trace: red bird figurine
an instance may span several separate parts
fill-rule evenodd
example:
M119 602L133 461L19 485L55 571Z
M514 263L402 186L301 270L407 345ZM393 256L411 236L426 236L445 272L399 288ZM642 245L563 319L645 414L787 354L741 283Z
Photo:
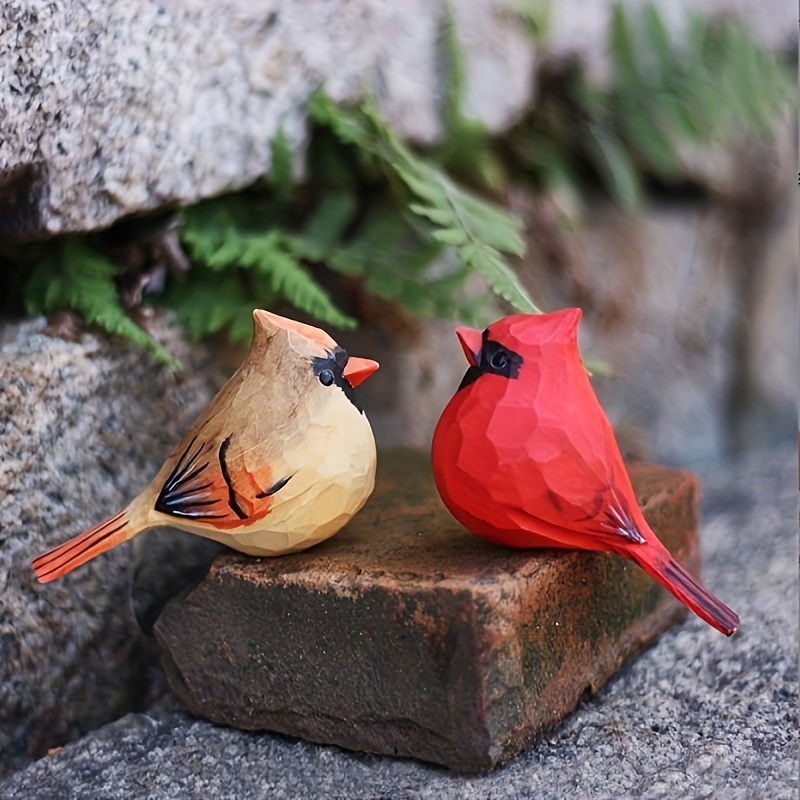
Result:
M433 436L432 459L436 487L449 511L472 532L502 544L524 548L543 547L611 551L635 561L703 620L730 637L738 628L739 618L733 611L702 587L671 555L646 522L638 504L610 424L592 388L579 353L576 334L581 312L578 308L547 314L510 316L494 322L483 332L459 327L457 335L470 365L462 382L440 418Z

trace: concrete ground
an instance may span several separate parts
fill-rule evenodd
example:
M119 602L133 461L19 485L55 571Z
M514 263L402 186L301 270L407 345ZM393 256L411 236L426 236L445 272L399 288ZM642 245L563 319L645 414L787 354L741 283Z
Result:
M367 798L495 799L504 798L715 798L748 800L794 798L798 796L798 599L797 470L795 454L784 450L727 469L700 470L705 492L702 543L706 584L741 615L742 629L730 641L692 616L625 669L596 696L584 702L565 723L504 768L485 776L462 776L423 763L362 755L267 734L248 734L192 719L168 696L147 714L131 714L39 761L0 784L0 798L41 800L68 798L167 798L196 799Z

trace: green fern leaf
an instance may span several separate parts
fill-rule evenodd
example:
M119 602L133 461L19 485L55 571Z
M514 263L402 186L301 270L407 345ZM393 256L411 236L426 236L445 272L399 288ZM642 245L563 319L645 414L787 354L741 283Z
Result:
M592 138L588 141L589 151L593 158L596 167L606 186L614 198L626 209L633 210L640 206L640 186L638 174L626 150L611 132L602 129L597 126L588 126Z
M440 253L442 248L425 234L414 229L406 218L395 209L387 206L380 206L371 210L367 217L350 239L332 251L328 259L329 266L336 271L349 275L365 275L372 271L387 269L412 276L420 276Z
M158 360L174 369L180 369L180 363L130 318L120 304L115 283L116 267L108 258L78 239L69 238L58 243L48 255L35 265L32 275L24 288L26 310L30 315L48 314L61 310L71 310L80 314L87 324L94 324L111 334L118 335L148 349Z
M409 210L434 224L432 236L444 244L452 244L462 263L481 272L492 288L518 309L535 314L538 310L505 260L503 253L521 255L525 250L519 231L523 224L511 214L473 195L455 184L436 167L411 153L394 135L369 101L356 109L341 109L319 94L315 103L317 121L325 121L342 140L367 150L381 161L387 170L402 181L419 202L408 204Z
M252 260L252 254L247 253L248 242L241 235L237 235L222 242L218 249L211 253L205 263L209 269L219 271L226 269L233 266L251 266L246 261L249 254Z
M206 263L226 241L229 235L235 228L232 217L222 197L197 204L182 211L182 226L180 232L180 238L190 258L195 261Z
M432 232L432 235L435 240L449 246L459 247L466 244L469 241L467 233L462 229L449 229L443 228ZM427 216L428 209L422 208L420 210L423 216Z
M670 134L674 129L665 113L665 107L661 98L653 97L652 107L643 107L639 104L629 103L620 115L621 132L626 138L633 155L639 157L644 166L663 178L670 179L677 177L680 171L680 165L677 152L671 140ZM607 148L607 140L602 147Z
M271 144L271 161L270 179L274 192L276 203L279 209L284 209L291 204L294 193L293 169L291 148L283 127L280 127Z
M476 317L476 309L482 307L485 298L472 299L465 294L465 280L470 270L461 262L443 257L443 246L430 236L429 228L412 215L402 216L392 206L385 205L371 210L366 220L353 235L352 240L331 253L328 263L332 269L343 274L364 276L366 289L377 296L400 303L413 314L424 317L459 317L472 322Z
M612 12L610 35L610 49L612 57L616 82L621 87L634 87L640 84L640 73L630 24L625 10L619 3L615 3Z
M181 235L191 259L206 269L221 273L237 270L251 271L260 276L259 285L272 298L281 296L297 307L323 321L342 328L355 327L355 320L341 312L333 303L326 292L300 263L301 254L294 254L294 250L321 248L325 243L325 237L334 238L339 227L346 223L342 213L345 203L323 205L307 240L302 241L284 233L260 217L253 203L240 205L212 199L201 211L195 210L185 215ZM227 318L216 327L208 327L208 333L235 322L235 317ZM263 301L257 294L250 299L250 310Z
M456 24L452 8L446 2L441 27L441 38L446 64L446 75L444 97L444 118L445 126L449 139L458 135L460 129L466 121L463 115L462 109L466 91L467 80L466 67L463 51L458 40Z
M255 305L271 306L274 297L262 291L254 292L255 298L246 292L242 282L234 272L218 274L202 266L195 266L188 275L170 284L158 301L174 309L177 318L191 339L196 341L210 334L226 329L231 341L249 341L252 331L252 310Z
M262 264L262 273L268 276L273 290L282 294L294 305L321 320L343 329L352 329L356 327L356 321L342 312L333 304L325 291L291 253L285 250L276 250L270 254L268 267Z
M401 170L400 175L419 197L428 201L429 205L412 204L409 209L442 227L432 233L433 237L445 244L452 244L462 262L482 274L493 290L519 310L531 313L539 311L502 255L502 251L520 256L525 249L518 231L522 223L503 210L495 208L462 190L442 175L432 170L426 181L418 165L413 171Z
M459 255L466 264L483 275L493 290L516 308L527 313L540 313L539 309L534 305L526 293L521 287L517 278L506 261L496 249L475 240L459 248Z
M655 57L656 71L656 80L661 83L668 79L676 70L676 60L667 30L656 7L649 3L641 10L644 36L647 44L647 55L651 54Z
M360 149L371 151L374 146L374 139L369 127L369 121L365 115L358 115L341 108L323 92L319 91L313 94L309 100L309 113L313 121L331 130L339 140L347 144L353 145Z
M317 262L324 261L331 250L340 240L346 228L352 221L358 209L355 194L347 191L338 191L325 197L302 231L295 235L288 235L286 239L291 251L299 258Z

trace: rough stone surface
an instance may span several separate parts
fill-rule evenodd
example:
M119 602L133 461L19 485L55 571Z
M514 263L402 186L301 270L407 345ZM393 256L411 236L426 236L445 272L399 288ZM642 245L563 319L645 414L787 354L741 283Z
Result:
M9 800L36 800L76 796L120 800L169 797L271 800L318 797L363 800L390 797L394 800L496 800L630 797L663 800L692 796L731 800L792 800L798 793L797 644L798 614L796 492L796 451L791 446L781 453L762 456L740 465L702 470L705 521L701 538L705 580L725 597L735 598L744 625L730 641L691 616L683 626L670 631L558 728L500 771L468 778L415 761L361 755L269 734L244 733L191 718L170 700L143 714L132 714L40 761L0 786L0 795Z
M431 142L441 133L441 96L444 88L443 1L342 0L295 3L285 0L228 0L222 4L196 0L74 3L70 0L16 0L0 5L0 90L4 99L0 115L0 230L5 234L37 235L105 227L124 215L177 202L183 203L247 185L269 170L269 143L281 125L297 150L304 144L305 101L322 84L335 99L355 99L369 86L396 130L405 137ZM500 0L459 0L450 3L468 66L465 110L495 130L506 126L529 101L532 88L533 46Z
M54 742L61 743L132 708L145 684L143 647L130 596L129 579L139 561L149 575L148 558L188 566L185 544L181 557L177 535L142 537L101 557L56 583L45 586L37 584L29 565L33 557L116 511L150 480L175 442L212 395L214 387L199 350L189 350L178 332L162 322L155 323L153 333L186 362L186 372L176 376L140 348L86 334L74 343L45 335L43 319L16 325L7 324L0 337L0 666L0 773L27 755L39 756ZM143 581L138 604L144 616L160 592L157 576Z
M580 339L583 352L606 360L615 371L611 377L596 376L595 387L615 427L638 430L647 440L645 455L673 465L723 457L780 440L796 421L794 367L800 358L797 337L786 334L797 305L797 213L800 205L791 201L762 226L715 206L665 206L638 221L631 221L609 207L595 217L581 238L576 273L589 280L584 286L585 315ZM575 283L566 290L554 280L545 292L556 306L577 300Z
M171 687L190 709L212 721L250 730L266 729L365 751L422 758L465 771L483 771L507 759L574 708L584 691L596 690L632 655L684 614L682 607L645 573L619 557L603 554L516 551L487 544L454 523L436 494L426 453L388 450L381 455L377 487L367 506L337 537L303 554L256 561L232 553L220 556L202 583L187 596L168 603L154 629L163 650ZM691 474L638 464L631 469L637 496L651 525L690 568L699 568L697 546L698 484Z
M250 184L269 170L269 142L281 124L298 153L305 139L305 101L322 84L336 99L353 100L370 88L395 129L405 137L429 143L441 135L446 56L442 36L444 0L394 3L389 0L317 0L300 4L284 0L227 0L223 4L196 0L115 2L56 0L11 0L0 5L0 233L33 236L106 227L124 215L177 203L185 203ZM450 5L466 63L465 113L496 131L508 126L531 100L535 62L534 45L505 0L453 0ZM549 34L542 46L545 59L579 53L597 79L608 73L607 28L613 0L564 0L554 4ZM702 11L733 13L768 47L785 48L795 34L793 11L777 0L756 4L741 0L713 0ZM690 1L659 0L656 4L670 27L681 30ZM641 0L626 0L629 7L641 6Z

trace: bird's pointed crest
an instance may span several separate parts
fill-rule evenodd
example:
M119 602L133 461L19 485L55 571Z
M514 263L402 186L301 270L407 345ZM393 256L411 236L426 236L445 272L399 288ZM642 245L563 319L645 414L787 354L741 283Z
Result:
M488 338L507 345L556 343L565 344L576 342L579 322L582 316L581 308L568 308L554 312L542 314L519 314L506 317L488 326Z
M323 351L332 351L337 345L330 335L321 329L311 325L287 318L262 309L254 309L253 313L254 325L254 348L257 344L261 347L265 346L267 341L278 331L285 331L290 339L301 336L303 340L313 343Z

